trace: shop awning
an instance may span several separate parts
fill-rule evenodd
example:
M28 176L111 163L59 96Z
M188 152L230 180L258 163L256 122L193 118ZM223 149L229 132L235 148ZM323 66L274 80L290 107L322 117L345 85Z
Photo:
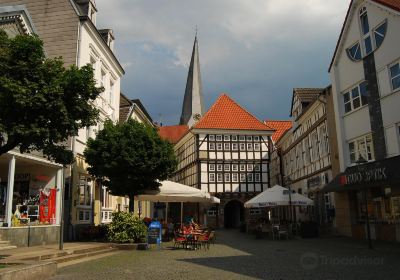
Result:
M365 188L382 187L392 187L400 185L400 155L386 159L349 167L343 172L339 174L329 183L323 188L323 192L338 192L356 190L360 190Z

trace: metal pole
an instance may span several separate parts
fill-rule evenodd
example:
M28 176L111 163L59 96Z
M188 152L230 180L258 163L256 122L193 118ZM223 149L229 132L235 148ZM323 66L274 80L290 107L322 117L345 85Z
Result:
M168 224L168 202L166 202L166 210L165 223Z
M181 228L183 225L183 202L181 202Z
M366 187L364 191L364 195L366 210L366 219L367 233L367 237L369 249L373 249L372 244L370 228L370 223L369 219L368 206L367 194L367 190Z
M64 240L63 240L64 222L64 190L65 182L64 173L64 169L61 176L62 176L61 183L62 181L62 183L60 187L61 194L61 198L60 217L60 231L59 246L59 250L63 250Z

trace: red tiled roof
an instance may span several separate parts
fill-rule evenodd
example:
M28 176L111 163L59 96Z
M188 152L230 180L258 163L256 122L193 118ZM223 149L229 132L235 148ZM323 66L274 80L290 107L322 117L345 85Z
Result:
M272 141L273 139L274 143L278 142L281 137L282 137L284 133L292 127L292 123L291 121L277 120L266 120L266 125L276 130L272 136Z
M255 117L239 105L226 94L222 94L213 105L201 119L194 126L195 129L221 129L244 130L260 130L267 131L272 129L260 121Z
M329 66L328 72L330 72L338 50L340 42L344 32L345 26L350 14L350 10L354 1L355 0L351 0L346 15L345 19L343 23L342 27L334 52L331 62ZM400 0L371 0L374 2L383 5L399 12L400 12Z
M375 2L379 4L381 4L388 7L393 9L397 11L400 11L400 0L372 0Z
M186 125L176 125L174 126L165 126L159 127L159 128L158 132L161 138L167 140L172 143L174 144L178 142L189 130L189 127Z

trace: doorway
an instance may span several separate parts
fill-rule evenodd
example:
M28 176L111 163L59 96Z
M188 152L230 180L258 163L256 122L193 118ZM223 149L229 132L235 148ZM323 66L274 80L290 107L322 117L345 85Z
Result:
M224 227L228 229L231 228L235 228L239 227L244 220L244 208L243 203L237 200L231 200L225 205L224 210Z

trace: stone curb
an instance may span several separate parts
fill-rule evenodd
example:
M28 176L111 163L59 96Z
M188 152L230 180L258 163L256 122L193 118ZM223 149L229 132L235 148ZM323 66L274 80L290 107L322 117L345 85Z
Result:
M8 268L4 268L0 270L0 280L32 280L47 279L51 277L56 275L57 271L57 264L54 262L41 262L43 263L27 265L27 264L16 265Z

